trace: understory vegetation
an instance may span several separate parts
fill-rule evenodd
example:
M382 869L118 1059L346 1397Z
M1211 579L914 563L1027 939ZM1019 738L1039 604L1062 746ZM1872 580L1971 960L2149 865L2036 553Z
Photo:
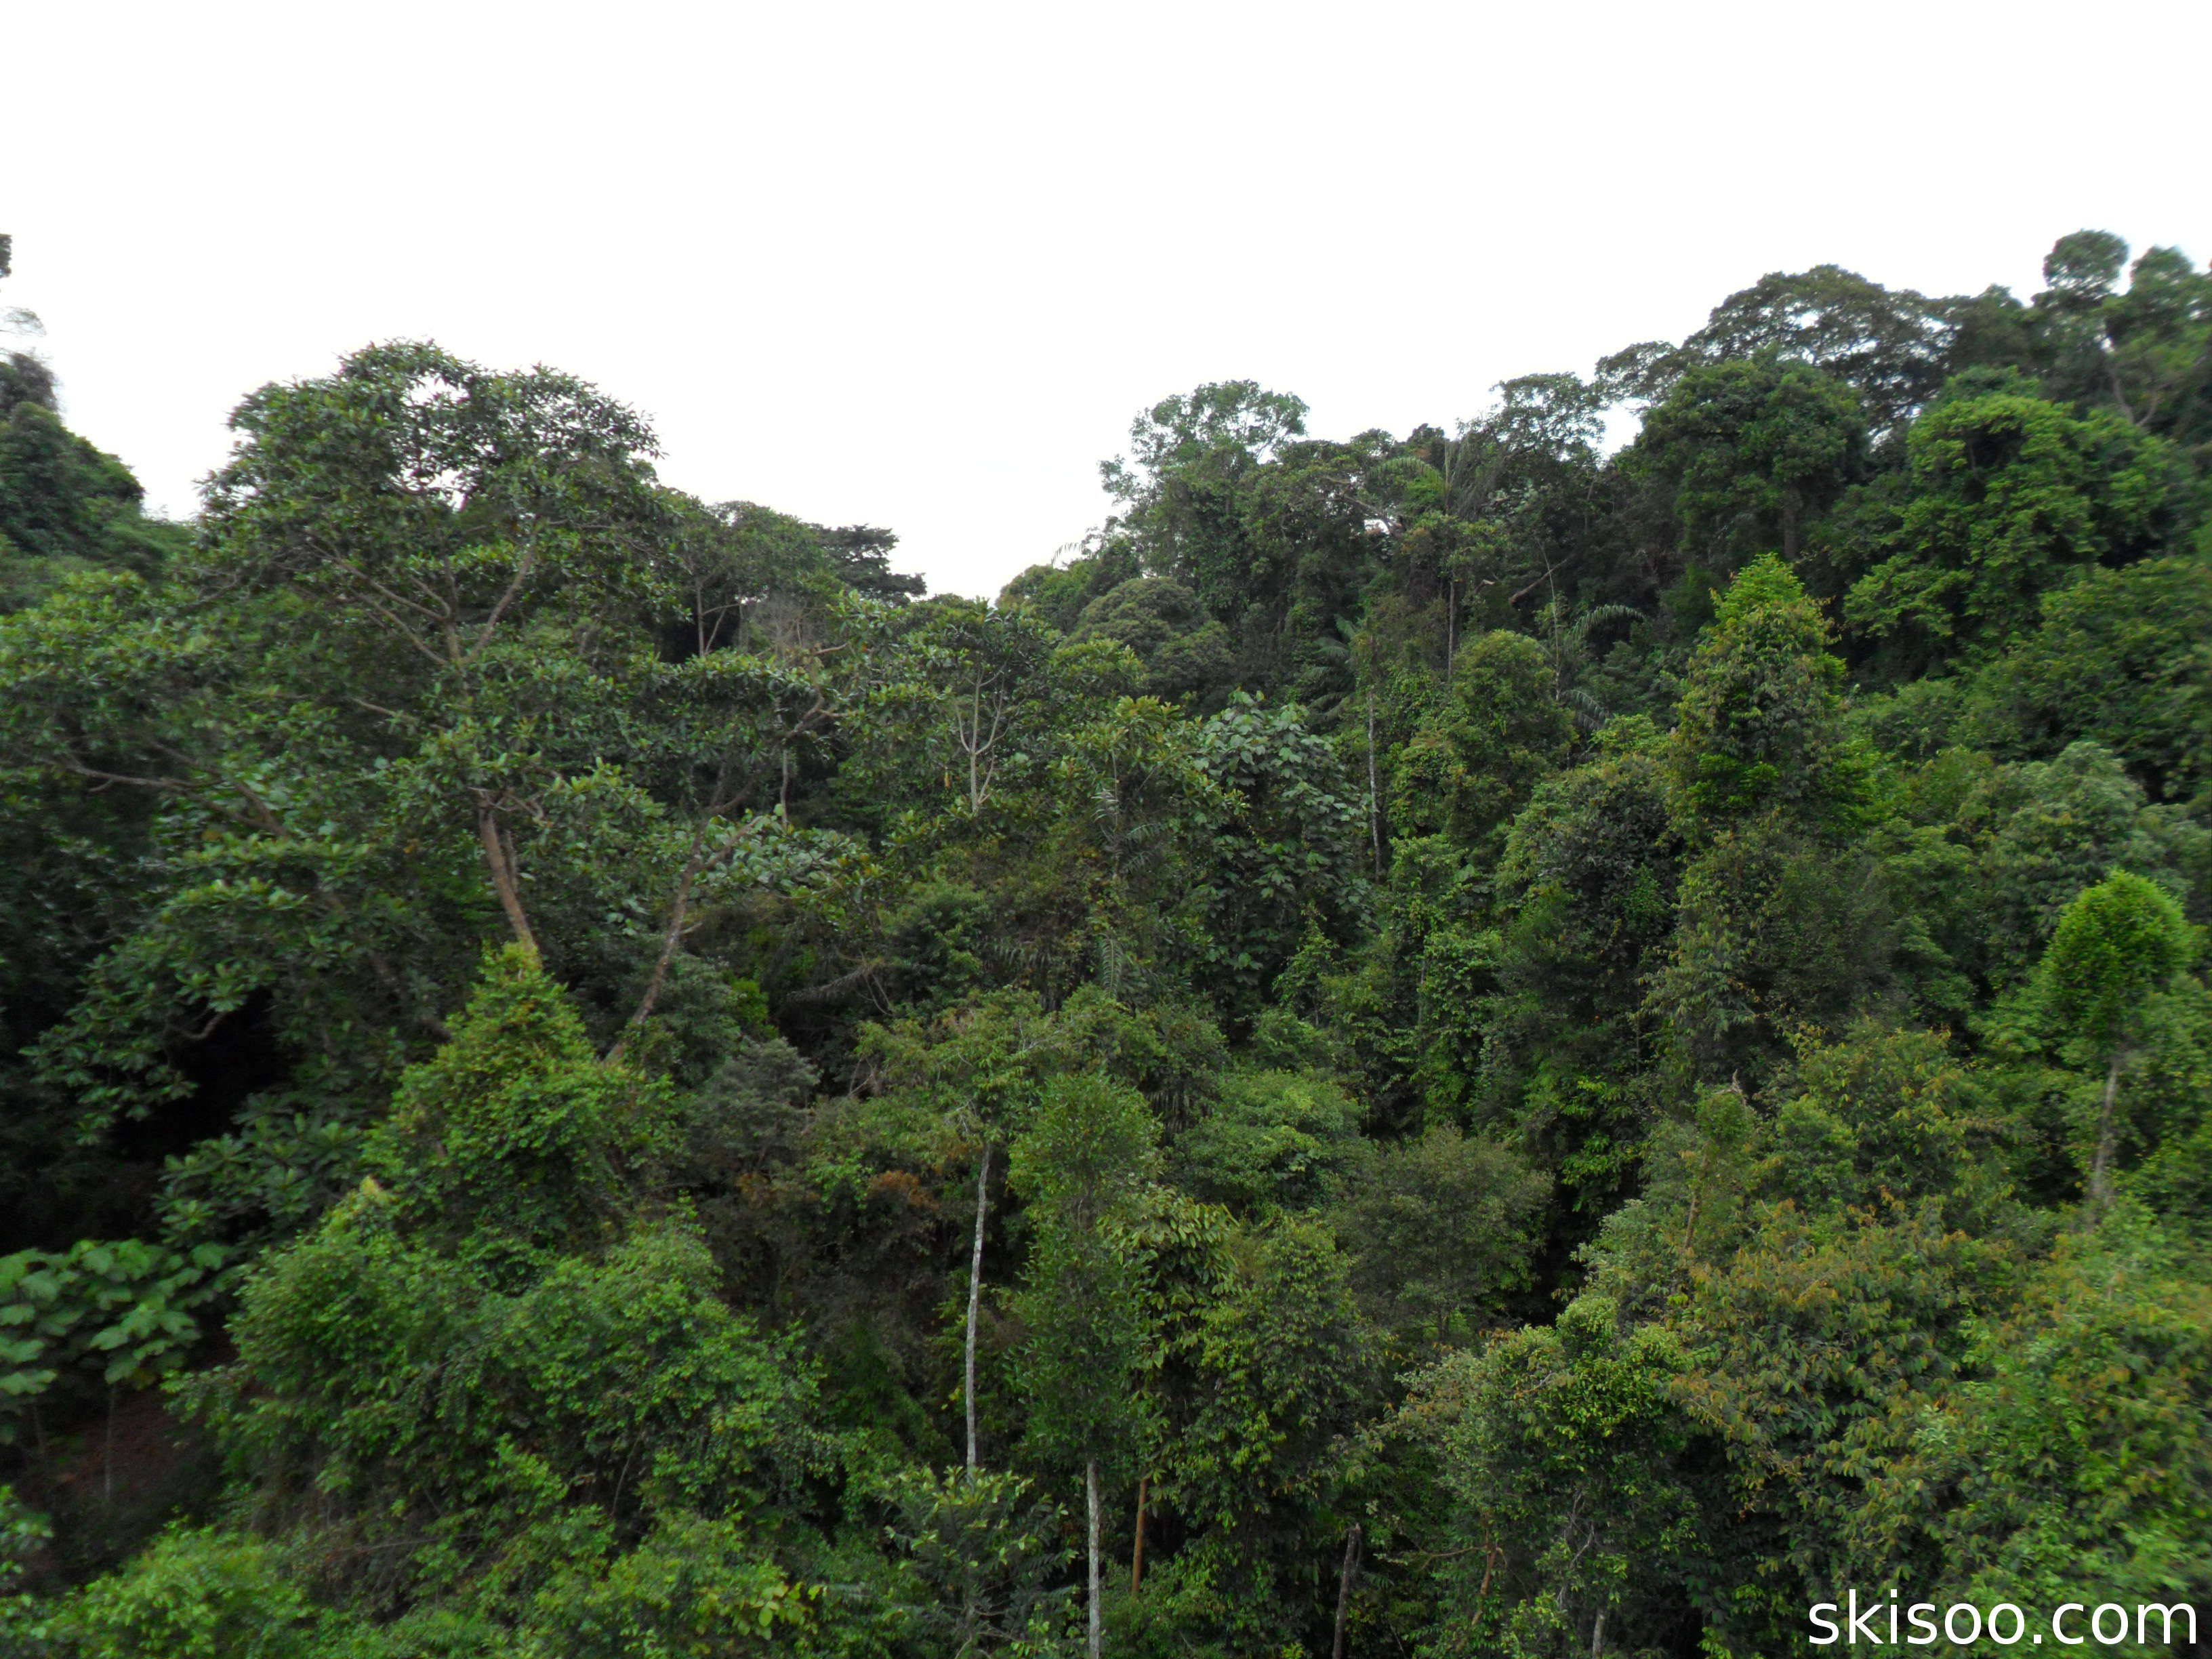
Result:
M2039 294L1923 297L1829 267L1762 278L1688 337L1510 382L1455 427L1316 437L1297 398L1237 381L1165 398L1103 470L1114 514L1073 556L1021 574L995 601L927 596L885 532L690 499L657 481L652 432L593 386L395 342L247 398L191 524L149 518L128 470L69 428L41 359L0 356L0 1652L28 1659L660 1659L684 1656L1770 1656L1798 1650L1808 1604L1894 1583L1932 1601L2212 1602L2212 277L2179 252L2083 231L2057 243Z

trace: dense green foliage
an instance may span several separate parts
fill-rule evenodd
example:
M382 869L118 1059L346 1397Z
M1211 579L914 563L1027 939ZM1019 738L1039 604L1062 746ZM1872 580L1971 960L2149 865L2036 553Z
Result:
M1233 381L1158 403L1103 471L1115 514L1067 562L1027 570L995 601L924 597L884 532L690 500L662 486L639 417L584 383L389 343L247 398L193 524L148 520L127 471L68 430L39 359L0 362L0 1652L46 1659L538 1659L786 1652L902 1659L1014 1654L1737 1656L1795 1651L1810 1603L1897 1584L1933 1601L2212 1601L2212 275L2086 232L2062 240L2032 301L1892 293L1834 267L1763 278L1689 338L1515 382L1455 430L1314 437L1297 398Z

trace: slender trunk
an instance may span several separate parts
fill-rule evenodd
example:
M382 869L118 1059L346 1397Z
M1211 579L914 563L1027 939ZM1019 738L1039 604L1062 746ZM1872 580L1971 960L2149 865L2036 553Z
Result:
M1446 683L1449 689L1454 683L1455 659L1456 597L1456 576L1449 580L1448 590Z
M497 896L516 939L535 953L538 948L522 904L510 849L505 842L495 814L489 806L480 806L477 814L479 836Z
M1131 1593L1133 1597L1138 1594L1140 1585L1144 1552L1147 1490L1147 1479L1141 1475L1138 1484L1131 1578Z
M696 835L679 878L662 945L640 1003L606 1057L611 1061L620 1058L635 1031L641 1029L653 1011L664 988L669 967L684 935L688 917L689 896L705 858L703 825Z
M979 1160L976 1186L976 1209L972 1245L964 1352L963 1389L966 1434L966 1471L971 1481L978 1468L978 1438L976 1390L976 1362L980 1298L980 1285L988 1209L988 1181L992 1149L987 1140Z
M1334 1659L1345 1659L1346 1654L1349 1598L1358 1568L1362 1535L1360 1525L1355 1522L1348 1528L1340 1578L1340 1585L1335 1613L1333 1652Z
M1086 1463L1085 1480L1088 1527L1088 1624L1087 1649L1089 1659L1100 1659L1103 1644L1101 1553L1102 1517L1097 1462L1094 1458Z
M2109 1202L2111 1195L2110 1169L2116 1139L2115 1109L2118 1080L2124 1056L2123 1051L2116 1048L2110 1060L2102 1103L2097 1143L2088 1183L2088 1194L2093 1213L2101 1213Z
M2115 404L2123 416L2131 426L2141 427L2144 422L2136 416L2124 393L2116 364L2107 351L2104 356L2108 386Z
M991 1146L986 1139L978 1163L976 1212L972 1245L963 1361L963 1404L965 1418L965 1465L968 1481L972 1485L978 1470L978 1413L976 1396L976 1358L980 1304L980 1282L983 1255ZM979 1586L972 1561L966 1577L964 1607L969 1624L973 1627Z
M1370 830L1375 873L1378 879L1382 874L1382 860L1376 747L1376 717L1374 689L1371 685L1368 688L1366 716Z
M1590 1650L1591 1659L1597 1659L1601 1651L1604 1629L1607 1620L1607 1612L1601 1608L1595 1616Z
M969 793L971 815L980 813L980 793L979 752L981 746L980 704L981 682L976 685L972 701L969 737L967 746L969 766Z

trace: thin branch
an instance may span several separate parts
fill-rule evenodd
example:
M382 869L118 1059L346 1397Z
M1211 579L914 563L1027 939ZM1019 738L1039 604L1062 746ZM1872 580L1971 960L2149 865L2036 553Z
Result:
M647 1020L663 988L672 960L685 933L690 891L706 856L704 822L696 830L690 851L681 869L661 946L641 1001L605 1058L610 1065L621 1059L632 1036Z
M505 611L535 568L536 551L534 544L526 543L520 556L517 560L514 573L479 630L476 641L461 657L461 665L465 665L485 648Z
M64 769L74 775L97 781L102 787L118 783L172 793L187 793L193 786L173 780L153 779L110 772L88 766L65 753L60 763Z

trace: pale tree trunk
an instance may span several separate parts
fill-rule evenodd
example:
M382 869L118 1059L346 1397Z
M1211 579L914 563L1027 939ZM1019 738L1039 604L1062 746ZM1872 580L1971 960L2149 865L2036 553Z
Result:
M1333 1652L1334 1659L1346 1659L1348 1608L1349 1599L1358 1563L1362 1534L1360 1525L1355 1522L1348 1529L1340 1577L1340 1586L1335 1613Z
M966 1433L966 1471L971 1481L978 1468L978 1415L976 1396L976 1366L981 1279L988 1209L988 1182L992 1149L986 1141L979 1161L976 1187L976 1205L971 1255L964 1352L963 1389Z
M1602 1650L1603 1634L1607 1620L1607 1612L1601 1608L1597 1613L1595 1620L1590 1650L1591 1659L1597 1659Z
M1089 1659L1100 1659L1103 1646L1102 1573L1102 1515L1097 1462L1094 1458L1086 1463L1085 1479L1088 1528L1088 1622L1087 1649Z
M656 1006L677 951L687 931L689 902L691 890L706 857L704 826L696 835L680 873L662 944L639 1004L606 1056L610 1063L621 1058L633 1036L643 1028Z
M2116 1138L2115 1109L2118 1081L2125 1052L2116 1048L2111 1058L2103 1095L2097 1143L2088 1183L2088 1194L2093 1213L2102 1213L2112 1196L2110 1170Z
M478 808L477 817L479 836L497 896L516 939L535 953L538 949L521 902L518 879L510 850L501 833L495 813L489 806Z
M2117 367L2109 351L2103 353L2108 387L2117 407L2130 425L2139 428L2144 424L2144 418L2137 416L2125 395Z
M979 750L981 741L981 716L980 703L981 686L979 683L975 689L971 708L970 739L967 745L969 767L969 793L971 815L980 812Z
M1141 1579L1145 1540L1147 1489L1147 1478L1140 1476L1138 1485L1135 1516L1131 1578L1131 1592L1133 1598L1139 1593Z
M1378 780L1376 750L1376 714L1374 690L1371 685L1368 688L1366 716L1370 830L1376 876L1379 878L1382 873L1382 860Z

